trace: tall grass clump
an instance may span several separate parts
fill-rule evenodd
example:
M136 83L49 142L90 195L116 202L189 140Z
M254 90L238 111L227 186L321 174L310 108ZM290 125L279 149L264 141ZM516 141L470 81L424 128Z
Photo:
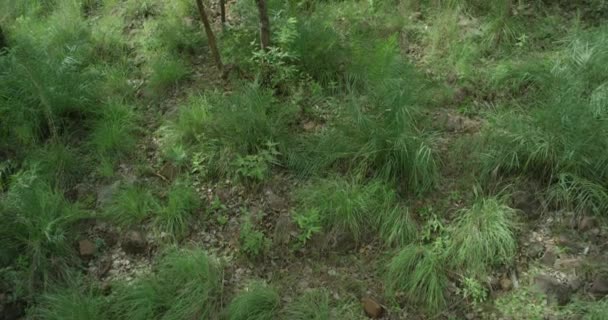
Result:
M73 255L71 225L80 218L84 217L84 213L77 205L69 203L60 192L36 176L34 171L26 171L17 174L9 190L2 198L0 202L0 208L1 220L0 225L1 237L3 245L1 249L2 265L7 266L18 260L22 261L24 270L24 281L31 294L47 285L51 279L61 277L72 261Z
M483 276L487 270L493 266L510 262L517 250L517 241L515 236L516 222L515 211L507 206L499 198L479 198L470 208L461 210L451 231L450 236L451 241L448 250L451 264L456 268L476 276Z
M78 148L72 147L65 141L54 141L30 150L24 161L25 167L36 168L37 175L41 179L48 182L51 186L63 189L68 189L81 180L88 167L87 161L83 161L83 154Z
M152 216L160 210L160 205L154 197L151 191L142 186L133 184L135 185L128 185L120 189L105 209L102 215L118 225L127 226L135 225L143 222Z
M314 290L306 292L297 298L286 307L284 313L284 318L294 320L329 320L331 317L330 300L328 292L324 290Z
M446 263L443 253L434 246L430 245L422 245L412 244L404 247L392 258L387 267L386 282L387 290L388 294L393 295L397 293L405 294L407 298L420 304L429 311L434 313L440 311L445 305L446 301L445 296L445 292L448 282L445 263Z
M165 153L169 152L177 145L182 145L199 168L210 178L225 176L231 173L233 163L239 156L244 158L249 155L258 155L268 150L269 145L276 146L277 152L282 153L290 136L288 128L294 116L295 109L288 105L279 105L270 91L256 86L246 86L227 96L215 93L204 97L193 98L190 103L182 108L175 119L162 127L159 131L161 146Z
M119 283L110 297L109 313L111 319L131 319L135 320L156 319L176 320L181 319L209 319L217 315L220 305L222 290L221 270L218 262L200 250L181 250L173 249L161 258L153 273L142 277L131 284Z
M82 283L82 280L78 280L70 279L68 284L60 287L56 287L41 295L37 303L28 313L28 319L53 320L100 320L109 319L106 314L107 306L107 299L101 293L87 285Z
M99 114L93 122L89 143L96 154L102 157L108 157L119 158L124 156L134 149L136 140L134 135L137 128L135 111L130 106L112 103L102 107Z
M226 310L226 319L233 320L262 320L273 319L278 315L280 303L280 299L279 295L275 289L263 283L254 282L242 292L241 292L231 301Z
M313 173L332 168L342 171L350 171L356 174L376 176L398 185L414 193L419 193L430 190L434 185L438 176L438 160L433 149L432 137L419 126L419 109L424 101L424 85L420 78L409 65L405 64L399 55L395 38L386 41L377 43L370 49L359 52L348 76L348 86L353 94L344 101L345 105L328 129L304 144L301 152L290 154L290 161L294 168L305 173Z
M97 99L94 87L100 77L89 71L91 59L90 31L77 10L67 2L62 3L46 19L36 19L29 17L17 20L9 30L13 40L13 44L7 54L0 56L0 94L3 98L0 104L0 115L4 147L9 150L34 144L49 137L55 137L76 125L76 120L91 117Z
M527 110L500 113L492 119L491 124L486 128L484 149L481 153L483 169L488 176L496 173L509 174L524 173L551 184L558 182L567 189L578 194L569 196L564 199L584 199L586 209L593 211L604 206L596 201L600 199L598 191L606 188L608 179L608 155L605 151L608 146L608 128L605 123L608 116L605 109L608 56L608 42L605 36L608 31L603 28L576 34L576 39L570 41L558 56L554 65L539 78L544 82L533 84L538 88L534 99ZM532 82L538 77L530 77Z
M310 185L305 187L296 194L299 204L298 209L301 215L314 215L317 219L308 219L317 222L322 230L333 234L348 234L354 241L359 242L377 232L390 245L408 243L415 234L415 226L410 219L409 212L398 205L394 191L378 180L373 180L366 183L354 179L342 178L330 178L320 180Z
M154 219L154 223L160 231L166 232L174 238L179 239L186 235L190 224L191 218L195 212L200 206L201 202L198 195L192 187L186 181L176 180L171 186L167 194L165 204L159 210Z

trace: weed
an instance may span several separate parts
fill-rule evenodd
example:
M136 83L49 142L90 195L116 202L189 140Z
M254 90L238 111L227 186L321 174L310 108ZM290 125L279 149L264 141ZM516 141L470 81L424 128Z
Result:
M265 236L263 232L254 229L253 221L251 221L251 217L246 217L244 222L241 227L240 234L241 250L248 256L252 258L260 258L269 248L271 244L271 240Z
M277 292L271 287L259 282L255 282L235 297L227 307L227 319L232 320L266 320L275 318L279 310L280 298Z
M546 313L544 302L545 298L542 294L537 293L528 288L522 288L506 295L502 296L495 301L496 306L503 316L510 317L515 317L529 319L543 319Z
M261 182L266 179L270 172L270 166L278 163L277 158L280 154L276 149L276 143L267 142L264 149L261 150L256 154L247 155L243 157L238 154L233 163L237 177L246 181L253 182Z
M293 218L300 231L297 238L298 240L298 246L302 247L316 234L322 231L322 219L318 210L313 208L299 213L294 214Z
M124 155L133 150L135 143L134 133L137 127L135 120L135 115L132 107L118 104L108 104L101 110L100 115L93 123L90 144L97 154L103 156L107 156L111 155L117 158Z
M485 287L477 280L475 278L465 277L462 281L462 289L459 289L460 294L466 299L470 301L475 305L477 305L484 302L487 298L488 293Z

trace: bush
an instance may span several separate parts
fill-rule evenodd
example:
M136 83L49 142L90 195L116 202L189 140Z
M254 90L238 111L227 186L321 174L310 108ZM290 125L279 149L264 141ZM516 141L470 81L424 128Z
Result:
M262 283L254 282L247 289L236 296L227 307L227 319L232 320L265 320L274 319L277 315L280 302L280 298L277 292L272 288Z
M109 310L112 319L130 319L134 320L163 319L172 320L201 318L205 319L212 318L217 314L220 305L222 284L221 272L219 264L200 250L177 250L173 249L162 257L154 273L137 280L132 284L118 283L110 298L111 302Z

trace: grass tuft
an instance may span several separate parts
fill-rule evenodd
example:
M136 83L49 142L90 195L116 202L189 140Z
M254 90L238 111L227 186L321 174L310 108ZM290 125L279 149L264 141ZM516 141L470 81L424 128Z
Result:
M315 290L306 292L299 297L285 308L284 315L284 319L297 320L327 320L331 319L331 314L329 293L324 290Z
M276 290L262 283L254 282L242 292L237 295L227 307L227 319L232 320L263 320L274 319L278 314L280 302L280 298Z

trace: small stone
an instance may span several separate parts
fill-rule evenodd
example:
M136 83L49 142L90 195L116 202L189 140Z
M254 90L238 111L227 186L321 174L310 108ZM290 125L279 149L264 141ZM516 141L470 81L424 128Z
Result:
M541 261L542 264L549 267L553 267L556 261L557 257L556 253L552 250L547 250L542 257L540 261Z
M146 249L147 243L144 237L141 232L135 230L127 231L122 241L121 247L126 253L133 254L140 254L144 253Z
M370 297L365 297L361 299L361 301L365 314L369 317L373 319L377 319L381 317L384 312L384 308L374 299Z
M598 223L597 224L597 220L595 217L585 216L580 221L578 225L578 229L583 232L588 231L597 227Z
M561 283L552 277L547 275L543 274L536 276L534 280L535 284L535 288L539 291L545 294L550 301L556 301L558 305L563 306L570 302L571 299L572 289L570 286Z
M539 242L534 242L528 247L526 252L529 259L535 259L541 256L545 250L545 248L543 244Z
M595 297L599 299L604 297L604 296L608 295L608 278L604 276L604 277L600 276L596 276L592 282L589 288L589 293L590 293Z
M509 278L505 277L501 279L500 282L501 289L504 291L510 291L513 287L513 283Z
M279 212L288 208L287 202L284 198L279 196L276 194L271 190L267 190L266 192L266 196L269 208L273 211L275 212Z
M87 239L85 239L79 241L79 253L82 258L88 259L92 258L95 254L96 252L96 248L95 244L91 241Z

